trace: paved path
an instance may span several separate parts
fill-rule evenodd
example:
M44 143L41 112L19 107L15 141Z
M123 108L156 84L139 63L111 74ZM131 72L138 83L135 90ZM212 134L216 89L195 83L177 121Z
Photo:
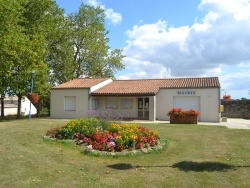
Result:
M214 125L225 126L231 129L250 129L250 119L241 119L231 118L227 118L227 122L213 123L199 122L198 124L210 125Z
M214 123L208 122L198 122L198 124L203 125L210 125L221 126L225 126L231 129L250 129L250 119L241 119L227 118L227 122ZM138 120L134 120L134 122L139 123L151 123L151 121L144 121ZM168 121L155 121L155 123L171 123Z
M250 131L250 119L243 119L231 118L227 118L227 122L214 123L208 122L198 122L198 124L203 125L210 125L221 126L225 126L231 129L249 129ZM154 122L146 120L134 120L132 121L124 121L127 122L144 123L171 123L168 121L154 121ZM61 119L59 120L66 121L66 119L65 119ZM54 120L58 120L60 119L56 119ZM49 120L51 120L50 118Z

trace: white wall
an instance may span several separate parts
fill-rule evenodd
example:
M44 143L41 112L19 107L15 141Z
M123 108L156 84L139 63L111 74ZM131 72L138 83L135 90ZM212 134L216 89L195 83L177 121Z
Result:
M50 116L51 118L68 119L82 117L87 117L87 113L89 110L89 90L87 89L52 89L51 92L51 103ZM75 96L76 98L76 109L73 111L65 111L65 96Z
M4 110L4 114L5 116L10 115L16 115L17 113L17 108L5 108ZM1 114L1 113L0 112L0 114Z
M200 105L199 107L201 115L198 121L209 122L220 122L220 92L219 88L214 88L200 89L189 89L160 89L156 96L154 100L156 105L156 111L155 118L159 120L169 120L170 118L165 114L174 107L174 97L177 96L181 97L182 96L189 97L194 96L199 97ZM87 113L91 108L91 103L92 99L99 99L99 109L106 109L107 105L107 97L101 96L89 97L89 89L51 89L51 118L68 118L87 117ZM115 98L117 99L117 108L113 109L115 111L120 114L125 118L138 118L137 97L125 97L120 96ZM76 107L75 111L65 111L64 101L65 96L76 96ZM133 103L131 109L122 109L122 99L132 99ZM195 95L185 94L178 94L177 91L181 91L195 91ZM154 120L154 114L152 114L150 119Z
M16 115L17 113L17 102L18 104L17 100L16 102L17 98L16 96L15 98L16 100L15 99L12 103L9 103L9 101L6 102L6 106L5 105L4 114L5 116L10 115ZM21 115L29 115L30 105L30 101L26 96L25 98L21 100ZM31 103L31 114L33 115L37 114L37 110L35 106ZM14 104L10 107L6 107L7 106L8 106L7 104Z
M199 107L201 115L200 117L200 121L207 122L219 122L220 120L220 92L219 88L195 89L197 88L191 89L160 89L156 96L156 118L159 120L168 120L171 118L165 114L174 107L174 97L177 96L181 97L182 96L188 97L189 96L196 96L200 97L200 107ZM177 92L180 91L195 91L195 95L187 94L183 94L179 95Z
M30 104L30 101L26 96L23 100L22 98L21 107L21 114L28 115L29 115L30 105L31 104L31 114L33 115L37 113L37 110L35 106L31 103Z

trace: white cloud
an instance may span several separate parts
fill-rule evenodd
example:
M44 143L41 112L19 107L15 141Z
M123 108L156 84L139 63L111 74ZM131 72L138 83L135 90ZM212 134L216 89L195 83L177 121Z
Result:
M96 0L88 0L87 3L91 5L97 7L95 6L100 6L101 8L105 10L106 18L106 19L110 20L111 24L115 25L119 25L122 21L122 14L116 12L112 9L108 8L108 9L100 2Z
M201 4L199 6L200 9L203 10L207 10L211 11L211 9L221 13L221 14L226 15L232 15L235 19L239 21L242 20L246 20L249 18L250 14L249 8L250 8L249 0L208 0L202 0Z
M233 68L236 69L240 68L241 69L233 72L234 73L228 74L222 74L220 77L220 82L222 86L222 89L226 89L227 94L229 94L231 95L233 99L238 98L244 97L248 96L248 95L250 91L250 63L248 66L244 65L243 67L240 65ZM222 94L224 94L223 92Z
M96 0L88 0L88 4L89 4L96 7L99 6L100 6L101 3Z
M106 9L105 13L107 18L107 19L111 20L112 24L116 25L121 23L122 19L122 15L119 13L114 12L114 10L112 9Z
M250 2L247 0L202 0L198 8L208 12L201 22L195 22L190 26L185 26L176 28L167 26L167 22L160 20L153 24L136 25L130 30L126 32L128 38L127 45L124 49L124 53L127 57L124 60L127 69L134 70L134 73L126 74L122 77L131 78L141 77L145 78L160 77L185 77L208 76L220 76L222 79L222 83L228 87L233 89L237 84L234 80L241 78L250 81L250 74L243 73L245 75L240 77L235 73L230 73L230 70L224 71L223 69L228 66L233 67L242 64L249 66L250 52ZM225 79L232 78L231 85L226 85Z
M122 79L137 78L137 79L142 78L163 78L170 77L170 70L163 65L159 63L155 62L153 63L149 61L139 61L133 58L126 57L124 58L125 64L126 64L130 67L133 67L133 71L130 71L130 72L123 75L117 77L118 79ZM134 67L132 66L136 64L138 66Z

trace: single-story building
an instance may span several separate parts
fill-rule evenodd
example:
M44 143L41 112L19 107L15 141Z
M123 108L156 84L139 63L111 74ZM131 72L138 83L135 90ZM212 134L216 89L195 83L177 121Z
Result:
M209 77L205 78L184 78L162 79L119 80L114 80L107 78L79 78L59 85L52 88L51 93L51 107L50 112L51 118L68 118L87 117L90 110L112 109L126 118L145 119L153 121L158 120L168 120L171 118L165 114L173 108L181 108L185 110L193 109L199 111L201 114L198 121L209 122L220 122L220 85L218 77Z

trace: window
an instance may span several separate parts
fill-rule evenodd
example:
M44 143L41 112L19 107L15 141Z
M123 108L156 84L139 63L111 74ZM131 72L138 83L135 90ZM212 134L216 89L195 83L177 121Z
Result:
M94 110L98 109L99 105L99 100L97 99L92 99L92 110Z
M118 101L117 97L107 97L107 101L106 105L107 103L106 108L114 108L112 109L118 108L118 102L116 101Z
M75 111L76 109L76 97L74 96L65 96L65 111Z
M131 99L122 99L121 102L122 109L132 109L133 105L133 100Z

